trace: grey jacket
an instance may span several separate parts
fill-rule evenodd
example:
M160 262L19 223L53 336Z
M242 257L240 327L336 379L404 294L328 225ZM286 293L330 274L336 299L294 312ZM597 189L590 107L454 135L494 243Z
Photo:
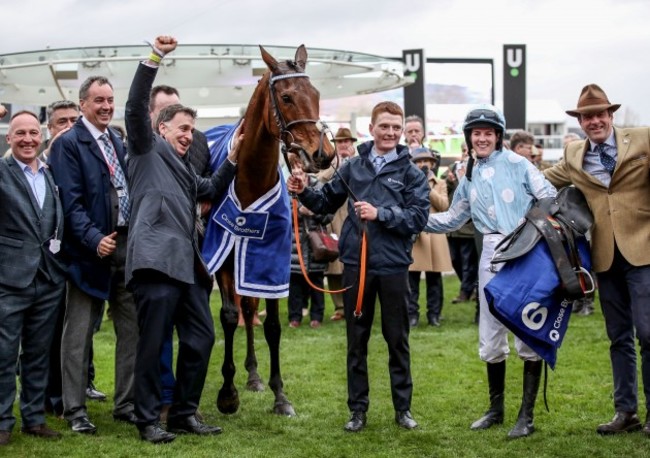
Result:
M150 91L158 70L140 63L130 89L125 116L128 139L129 163L129 187L132 207L127 250L126 273L126 283L130 282L134 272L140 269L151 269L162 273L173 279L190 284L195 283L195 267L199 277L207 275L207 269L201 259L195 223L197 198L213 200L224 192L234 177L236 167L227 160L210 179L198 177L190 165L188 154L180 157L170 144L152 131L148 108Z
M54 236L54 229L58 227L58 239L61 240L63 229L63 211L56 187L49 170L45 170L47 201L53 203L54 208L46 209L50 214L54 213L54 219L50 219L50 224L46 224L45 211L41 210L19 165L13 158L0 158L0 287L25 288L31 284L40 268L46 277L53 283L64 281L64 268L59 258L61 253L55 255L49 251L49 240Z

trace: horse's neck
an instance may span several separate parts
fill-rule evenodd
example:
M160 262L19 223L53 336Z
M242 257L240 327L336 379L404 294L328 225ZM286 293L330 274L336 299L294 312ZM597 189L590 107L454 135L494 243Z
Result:
M272 114L267 113L268 105L268 92L262 89L266 86L261 84L254 93L244 117L245 127L238 160L238 169L235 190L243 208L245 208L263 195L276 184L278 177L279 145L276 137L267 129L264 117L270 115L270 120L274 123Z

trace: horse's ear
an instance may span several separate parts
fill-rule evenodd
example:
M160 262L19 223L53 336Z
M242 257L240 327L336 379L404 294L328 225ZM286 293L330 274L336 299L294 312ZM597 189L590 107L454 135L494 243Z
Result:
M304 71L306 66L307 58L307 51L304 45L305 44L301 44L296 51L295 58L294 60L300 69L300 71Z
M260 45L259 45L263 61L265 62L267 66L271 71L272 73L276 72L276 71L278 67L278 63L276 59L272 56Z

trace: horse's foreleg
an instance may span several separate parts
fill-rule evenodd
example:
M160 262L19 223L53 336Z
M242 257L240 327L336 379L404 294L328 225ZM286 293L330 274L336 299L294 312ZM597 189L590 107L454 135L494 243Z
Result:
M267 316L264 322L264 331L266 340L269 347L270 355L270 373L269 386L275 394L275 401L273 409L273 413L289 416L296 416L295 412L291 403L283 392L283 383L280 370L279 347L280 349L281 328L279 318L278 303L278 299L266 299L266 304Z
M254 340L254 325L253 321L259 304L259 298L243 297L240 304L244 319L246 332L247 351L246 352L245 367L248 373L248 379L246 387L249 391L259 392L264 391L264 385L258 373L258 364L256 356Z
M222 300L222 307L220 311L220 320L224 333L224 361L222 366L223 384L218 394L216 403L219 411L225 414L231 414L236 412L239 407L239 399L237 390L234 384L234 377L236 372L233 354L233 348L234 334L237 328L238 318L238 309L235 301L233 284L231 275L226 274L219 272L217 279L219 284Z

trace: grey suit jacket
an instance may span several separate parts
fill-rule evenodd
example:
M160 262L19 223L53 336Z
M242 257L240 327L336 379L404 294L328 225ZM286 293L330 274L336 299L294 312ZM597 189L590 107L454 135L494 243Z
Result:
M54 256L49 250L49 241L55 234L41 229L42 211L22 170L13 158L0 158L0 286L22 289L32 284L42 260L46 257L44 264L46 273L54 283L64 281L64 268L59 259L60 253ZM63 232L63 212L56 187L50 171L45 169L46 192L54 197L55 211L58 229L58 238L61 239Z
M145 269L155 270L183 283L194 284L196 272L210 279L198 247L198 237L195 224L197 198L203 198L212 200L226 191L235 174L235 166L227 161L208 179L198 177L191 166L188 155L180 157L168 142L152 131L148 107L150 92L157 70L140 63L130 89L125 116L128 139L129 163L129 185L132 208L127 248L126 277L127 285L132 278L134 271Z

